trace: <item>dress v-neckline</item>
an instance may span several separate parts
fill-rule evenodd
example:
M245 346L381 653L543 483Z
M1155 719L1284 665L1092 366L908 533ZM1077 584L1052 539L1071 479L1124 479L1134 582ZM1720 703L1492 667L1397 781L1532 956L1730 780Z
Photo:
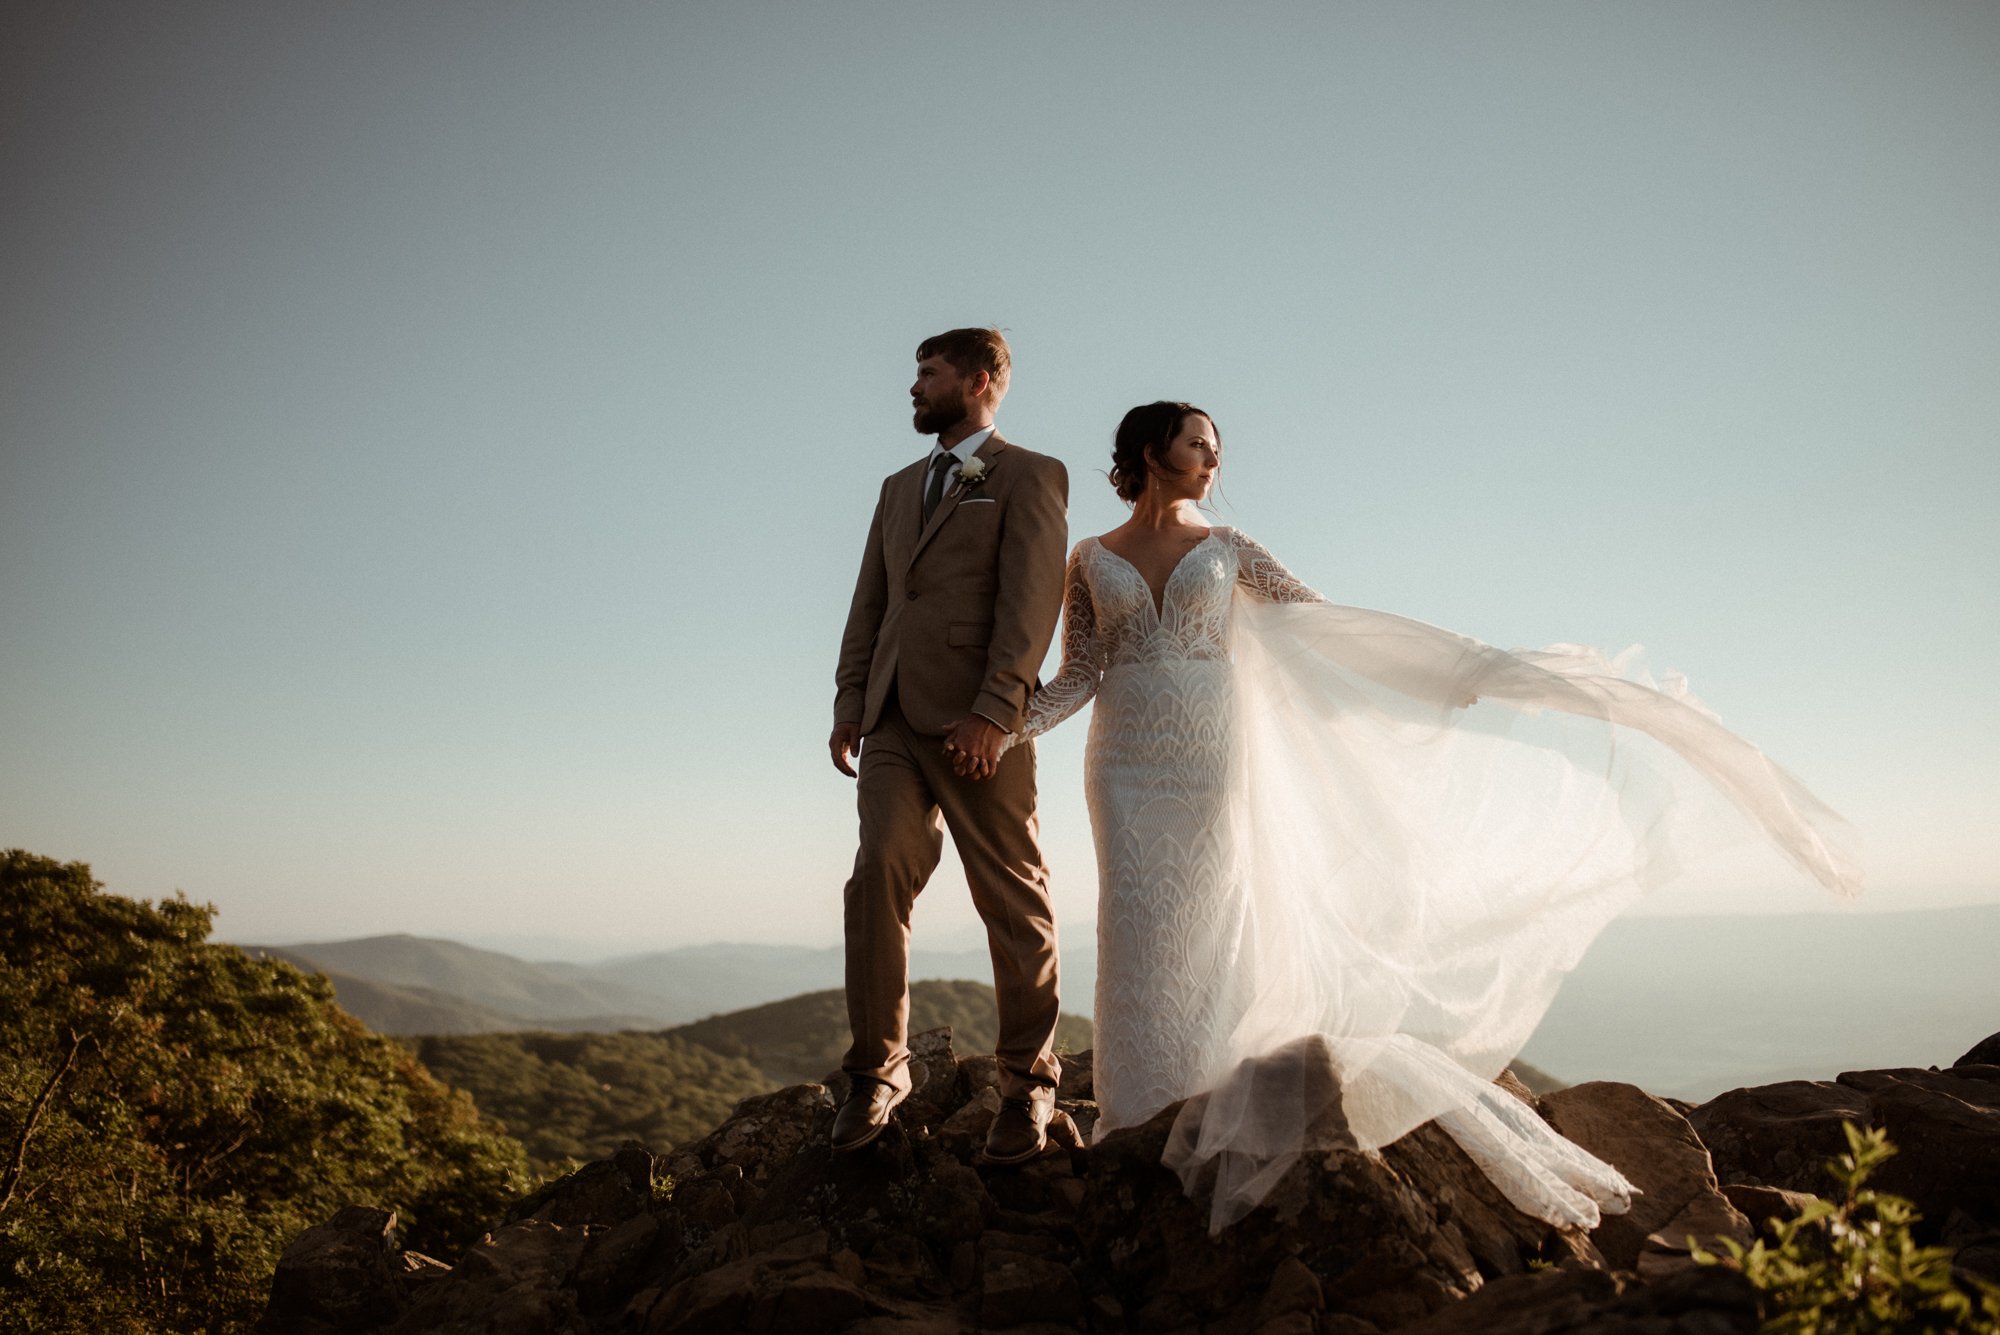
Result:
M1106 545L1100 537L1093 536L1091 540L1098 550L1111 557L1132 572L1148 591L1149 601L1154 608L1156 625L1164 620L1164 605L1167 594L1181 568L1194 553L1218 536L1221 530L1212 526L1206 536L1188 548L1176 561L1159 590L1155 592L1143 573L1131 562Z

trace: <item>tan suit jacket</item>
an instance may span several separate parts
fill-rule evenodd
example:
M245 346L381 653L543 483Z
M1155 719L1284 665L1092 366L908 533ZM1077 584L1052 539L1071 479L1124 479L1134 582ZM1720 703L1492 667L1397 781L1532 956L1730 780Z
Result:
M920 459L884 480L844 632L836 675L835 723L859 723L864 736L875 729L892 690L909 725L920 734L941 735L970 712L980 714L1010 732L1017 731L1059 618L1066 553L1067 472L1059 461L1011 444L995 433L974 454L988 465L985 479L974 485L959 482L943 498L927 526L920 521L928 459Z

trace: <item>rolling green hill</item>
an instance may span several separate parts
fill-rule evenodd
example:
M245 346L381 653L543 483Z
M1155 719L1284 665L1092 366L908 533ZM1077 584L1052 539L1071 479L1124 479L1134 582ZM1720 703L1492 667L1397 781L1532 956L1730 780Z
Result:
M760 1067L777 1086L816 1080L838 1068L850 1039L843 991L835 988L705 1019L669 1032L724 1054L740 1057ZM954 1046L960 1057L993 1050L997 1033L993 987L978 982L929 980L912 983L910 1033L948 1025L953 1028ZM1093 1045L1091 1022L1065 1013L1057 1029L1057 1051L1085 1049Z
M571 1162L608 1156L625 1139L636 1139L657 1153L698 1138L722 1121L741 1098L825 1076L837 1068L849 1038L843 993L832 989L719 1016L669 1031L572 1034L541 1032L438 1035L403 1039L435 1078L470 1094L483 1117L496 1121L526 1147L534 1170L544 1176L566 1169ZM992 987L982 983L921 981L912 985L912 1032L950 1024L960 1055L991 1051L996 1033ZM1058 1027L1059 1051L1090 1047L1093 1032L1087 1020L1065 1014Z

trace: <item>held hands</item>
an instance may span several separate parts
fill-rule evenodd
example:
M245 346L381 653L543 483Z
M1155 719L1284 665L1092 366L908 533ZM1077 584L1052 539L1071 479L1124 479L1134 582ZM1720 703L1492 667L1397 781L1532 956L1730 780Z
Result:
M848 777L856 778L856 771L851 765L849 757L859 752L861 740L861 732L859 723L837 723L833 729L829 742L833 763L836 769Z
M951 760L954 772L961 777L979 780L993 777L1010 735L989 720L973 714L953 725L944 740L944 750ZM837 723L828 739L832 763L838 771L850 778L857 777L851 759L860 751L861 735L859 723Z
M971 715L955 723L944 740L944 750L951 760L954 771L959 777L980 780L990 778L995 773L1009 735L997 725L982 716Z

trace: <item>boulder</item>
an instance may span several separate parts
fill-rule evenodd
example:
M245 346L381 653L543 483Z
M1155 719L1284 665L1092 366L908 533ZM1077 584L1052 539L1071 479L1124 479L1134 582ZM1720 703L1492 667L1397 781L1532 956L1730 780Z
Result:
M813 1132L820 1113L830 1115L835 1103L824 1085L809 1082L740 1101L728 1119L707 1137L668 1156L662 1166L666 1174L674 1179L688 1178L725 1164L737 1166L748 1181L759 1182L801 1149Z
M508 1212L509 1223L532 1217L560 1225L596 1224L612 1226L649 1211L653 1203L653 1158L643 1147L629 1141L609 1159L590 1163L525 1197Z
M1633 1085L1614 1082L1589 1082L1547 1094L1540 1103L1556 1131L1616 1168L1640 1190L1626 1215L1607 1215L1590 1237L1610 1266L1622 1269L1668 1265L1687 1256L1690 1235L1704 1248L1714 1249L1722 1236L1747 1244L1752 1239L1749 1221L1722 1195L1708 1152L1687 1119L1669 1105Z
M1823 1164L1847 1152L1842 1122L1883 1127L1899 1152L1870 1179L1870 1186L1911 1199L1925 1218L1918 1236L1936 1242L1953 1211L1962 1211L1976 1226L2000 1227L2000 1066L1969 1064L1945 1070L1912 1068L1845 1073L1834 1082L1795 1081L1731 1091L1694 1110L1690 1120L1713 1155L1719 1177L1726 1183L1777 1187L1806 1194L1830 1190Z
M1487 1271L1523 1273L1552 1230L1509 1206L1447 1136L1427 1126L1376 1156L1349 1147L1304 1157L1280 1180L1265 1204L1215 1237L1209 1234L1206 1205L1190 1199L1159 1158L1181 1105L1175 1104L1141 1126L1114 1131L1089 1150L1087 1191L1076 1217L1085 1263L1107 1283L1133 1329L1251 1329L1279 1278L1288 1276L1289 1310L1265 1312L1272 1320L1317 1310L1389 1330L1445 1307L1484 1284ZM1317 1288L1302 1283L1292 1261L1312 1276Z
M1953 1064L1954 1068L1976 1065L1983 1065L2000 1067L2000 1033L1995 1033L1977 1043Z
M1048 1257L988 1247L981 1275L979 1313L982 1327L1000 1329L1036 1322L1051 1323L1073 1328L1083 1319L1081 1292L1068 1266Z
M1757 1292L1739 1272L1721 1267L1691 1267L1649 1284L1630 1272L1553 1269L1496 1280L1463 1301L1399 1331L1397 1335L1754 1335L1761 1325Z
M397 1219L395 1213L364 1206L346 1206L326 1223L305 1230L285 1248L275 1269L269 1303L255 1330L262 1335L345 1335L378 1330L407 1305L402 1277L407 1273L395 1243Z
M1851 1072L1839 1076L1839 1084L1862 1094L1867 1099L1871 1123L1882 1127L1899 1152L1870 1179L1870 1185L1911 1199L1926 1218L1925 1237L1935 1239L1954 1209L1987 1226L2000 1226L2000 1066L1969 1065L1948 1070L1908 1069Z
M386 1335L424 1335L453 1330L476 1330L485 1335L588 1335L590 1329L569 1279L585 1249L587 1230L580 1226L564 1227L533 1217L501 1227L466 1252L448 1276L434 1282L397 1320L382 1328Z
M1834 1082L1789 1081L1728 1091L1693 1109L1687 1118L1710 1155L1720 1182L1775 1187L1816 1194L1828 1185L1821 1165L1846 1151L1843 1122L1869 1123L1868 1101L1862 1093Z
M1748 1220L1754 1236L1768 1235L1770 1223L1792 1220L1818 1197L1779 1188L1756 1186L1738 1183L1722 1187L1723 1196Z
M1159 1158L1182 1104L1087 1147L1070 1122L1094 1120L1089 1053L1069 1058L1060 1095L1061 1143L1022 1166L986 1166L977 1156L999 1096L992 1057L956 1058L946 1030L918 1036L919 1091L870 1147L838 1157L827 1146L834 1100L816 1083L744 1100L719 1128L659 1162L633 1144L534 1193L453 1267L396 1249L393 1214L353 1206L296 1239L283 1255L260 1331L268 1335L412 1335L459 1331L511 1335L699 1335L703 1332L822 1331L916 1335L981 1329L1282 1335L1718 1335L1757 1328L1757 1297L1737 1273L1688 1261L1686 1234L1706 1243L1798 1211L1819 1184L1819 1162L1844 1150L1843 1119L1883 1124L1901 1148L1877 1183L1914 1199L1966 1272L2000 1273L2000 1065L1867 1072L1739 1090L1692 1109L1607 1081L1536 1096L1512 1080L1499 1082L1573 1140L1617 1166L1642 1189L1630 1215L1609 1217L1592 1235L1555 1229L1516 1210L1443 1130L1427 1123L1376 1155L1359 1151L1336 1113L1317 1128L1324 1148L1295 1162L1256 1211L1212 1237L1205 1202L1190 1198ZM1286 1050L1283 1060L1312 1059L1308 1045Z
M1061 1056L1061 1073L1057 1096L1062 1100L1094 1100L1094 1049L1087 1049Z

